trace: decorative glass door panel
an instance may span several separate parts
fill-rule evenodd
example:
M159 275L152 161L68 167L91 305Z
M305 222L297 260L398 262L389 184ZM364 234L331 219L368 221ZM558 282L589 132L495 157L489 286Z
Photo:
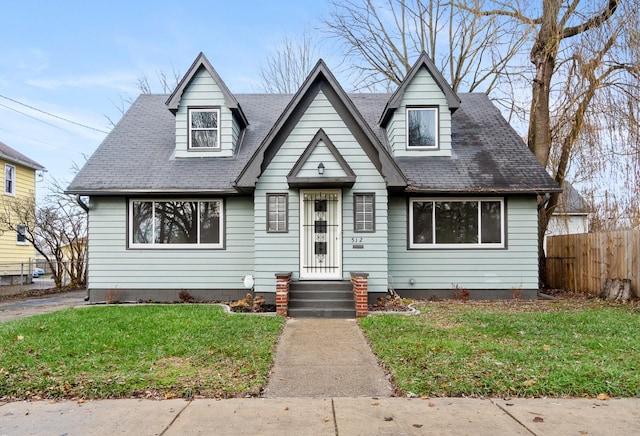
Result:
M341 214L341 190L315 191L303 191L300 196L301 200L301 226L300 257L301 261L300 272L300 278L335 279L342 279Z

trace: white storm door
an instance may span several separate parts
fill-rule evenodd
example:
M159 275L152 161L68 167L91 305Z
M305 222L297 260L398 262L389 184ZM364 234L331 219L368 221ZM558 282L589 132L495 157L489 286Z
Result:
M342 222L341 197L341 190L301 190L300 195L301 202L300 206L301 214L300 221L301 225L300 234L300 278L307 279L342 279L342 237L341 226Z

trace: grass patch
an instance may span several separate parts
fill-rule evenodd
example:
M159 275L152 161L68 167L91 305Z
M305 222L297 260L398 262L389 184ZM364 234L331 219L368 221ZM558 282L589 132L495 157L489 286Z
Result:
M0 398L18 399L35 398L87 398L157 397L169 398L257 396L264 387L273 358L274 345L284 322L281 317L228 315L217 305L143 305L139 306L106 306L67 310L0 323Z
M614 305L602 302L500 302L490 303L432 302L419 306L422 315L412 317L393 315L382 315L359 320L375 352L394 377L399 393L434 396L516 396L531 397L596 396L603 394L619 397L636 397L640 395L640 344L637 339L640 328L640 309L631 305Z

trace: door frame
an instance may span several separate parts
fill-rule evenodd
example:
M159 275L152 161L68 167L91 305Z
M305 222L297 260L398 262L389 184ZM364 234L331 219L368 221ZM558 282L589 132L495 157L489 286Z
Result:
M300 251L299 264L299 276L301 280L341 280L343 272L342 221L343 221L342 198L342 189L301 189L299 194L300 200L300 213L299 244ZM328 222L327 227L335 226L335 234L331 236L331 232L327 232L327 253L331 252L334 257L332 262L336 265L330 266L334 271L307 271L311 268L305 266L308 260L306 257L309 253L305 244L306 239L305 230L305 225L310 226L315 223L312 217L306 216L305 205L305 194L336 194L336 200L334 205L337 209L333 215L336 221L335 223Z

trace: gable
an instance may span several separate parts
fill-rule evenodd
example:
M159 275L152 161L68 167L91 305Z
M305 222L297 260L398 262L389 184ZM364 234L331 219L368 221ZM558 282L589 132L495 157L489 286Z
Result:
M287 181L290 187L303 187L312 186L316 184L326 187L353 186L357 177L354 172L324 131L320 129L309 144L287 176Z
M389 188L406 187L406 182L402 173L386 149L382 146L369 126L362 117L345 92L344 92L321 59L314 68L273 127L236 181L236 187L241 190L249 190L254 188L257 180L272 160L317 96L322 94L346 125L354 139L367 155L378 171L384 178ZM315 126L316 130L323 126Z

